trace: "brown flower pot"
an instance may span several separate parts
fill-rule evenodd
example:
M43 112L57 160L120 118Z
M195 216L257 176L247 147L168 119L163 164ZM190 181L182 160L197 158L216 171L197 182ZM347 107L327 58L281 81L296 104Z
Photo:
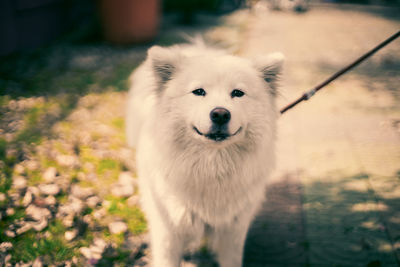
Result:
M104 36L107 41L117 44L125 44L151 41L157 34L160 20L160 0L99 0L100 13L103 26Z

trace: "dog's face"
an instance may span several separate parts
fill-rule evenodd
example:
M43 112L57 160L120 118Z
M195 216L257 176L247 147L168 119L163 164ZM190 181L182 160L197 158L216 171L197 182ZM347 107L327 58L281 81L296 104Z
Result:
M268 116L275 116L273 100L275 96L276 79L282 64L282 56L277 54L254 62L241 58L217 53L206 54L201 56L188 56L180 55L173 51L158 47L153 47L148 54L153 58L153 68L159 80L158 93L165 109L163 111L173 118L174 128L179 136L218 146L223 146L240 140L246 137L246 133L257 131L260 123L268 121Z

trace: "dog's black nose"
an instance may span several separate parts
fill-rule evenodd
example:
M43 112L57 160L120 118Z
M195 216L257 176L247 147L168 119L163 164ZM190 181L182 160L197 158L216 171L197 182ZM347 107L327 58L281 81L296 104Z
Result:
M226 109L225 108L217 107L218 108L214 108L210 113L210 118L212 122L216 124L221 125L228 123L231 117L231 116L230 112Z

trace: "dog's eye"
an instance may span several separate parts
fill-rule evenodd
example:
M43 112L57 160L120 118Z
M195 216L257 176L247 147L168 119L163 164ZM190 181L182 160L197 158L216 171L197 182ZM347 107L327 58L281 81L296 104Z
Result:
M205 96L206 94L205 90L203 88L199 88L197 89L192 91L192 93L198 96Z
M238 89L234 89L231 93L231 97L233 98L234 97L242 97L244 94L244 92Z

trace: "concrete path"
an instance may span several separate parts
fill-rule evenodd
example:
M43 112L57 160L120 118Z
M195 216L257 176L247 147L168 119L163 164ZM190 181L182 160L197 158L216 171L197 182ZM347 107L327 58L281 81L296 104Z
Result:
M309 102L301 104L281 117L279 121L278 165L275 181L267 193L268 199L248 235L243 266L398 266L400 261L400 42L399 39L354 70L319 93ZM318 6L303 14L288 12L270 12L262 7L257 9L248 17L247 26L241 33L240 54L250 56L277 51L283 52L287 59L279 102L280 108L296 98L400 29L400 16L392 16L393 10L365 7L361 8Z

